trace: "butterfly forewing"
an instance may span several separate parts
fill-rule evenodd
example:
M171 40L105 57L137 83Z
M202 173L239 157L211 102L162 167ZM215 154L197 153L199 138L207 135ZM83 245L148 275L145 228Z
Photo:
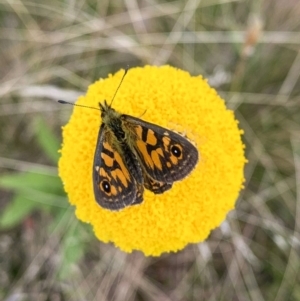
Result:
M177 133L151 123L146 122L128 115L122 115L124 122L124 126L128 128L132 135L130 138L132 146L137 153L142 166L149 177L159 182L170 183L181 180L187 176L195 167L198 161L198 151L194 145L184 137ZM172 187L168 187L165 191Z
M136 168L140 168L139 165L132 163L133 160L137 161L133 153L127 153L128 149L122 149L122 145L118 147L114 146L115 140L110 130L109 131L103 123L100 129L96 148L94 157L93 174L93 182L95 198L99 205L110 210L118 210L130 205L141 203L143 199L143 185L137 181L137 174L142 174L140 170ZM128 161L130 164L135 166L135 168L130 168L128 166Z

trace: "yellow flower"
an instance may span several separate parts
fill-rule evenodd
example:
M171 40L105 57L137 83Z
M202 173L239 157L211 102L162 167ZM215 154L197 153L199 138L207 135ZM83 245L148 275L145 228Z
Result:
M104 242L113 242L124 251L141 250L144 254L158 256L163 252L176 251L183 248L189 243L195 243L205 240L212 230L221 224L228 212L233 209L244 180L243 171L246 160L244 156L244 146L241 140L242 133L232 111L227 109L224 102L201 76L193 77L187 72L168 66L144 66L130 69L123 82L113 102L113 107L119 112L137 117L143 114L142 119L169 129L182 132L197 145L200 156L199 163L187 178L179 182L175 182L172 188L165 193L156 195L145 189L143 204L131 206L119 211L111 211L101 208L95 201L92 182L93 158L101 122L100 111L75 107L69 123L63 128L63 142L59 164L59 174L62 179L71 204L75 205L77 218L92 225L96 236ZM105 79L101 79L90 86L86 95L79 98L77 104L96 107L104 100L110 102L125 71L121 70Z

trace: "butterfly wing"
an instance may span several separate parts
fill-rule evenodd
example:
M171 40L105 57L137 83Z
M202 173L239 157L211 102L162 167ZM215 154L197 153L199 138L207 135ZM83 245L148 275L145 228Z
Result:
M172 183L169 183L157 181L150 177L144 171L144 187L149 190L156 194L161 194L170 189L171 189L172 185Z
M103 124L100 129L96 148L94 157L93 170L93 182L95 199L101 207L111 210L119 210L123 208L135 204L140 204L143 200L143 184L140 180L142 172L138 161L132 152L126 148L126 144L124 145L120 144L116 145L115 138L110 130ZM130 164L130 170L128 167Z
M122 115L123 123L131 135L130 139L132 146L137 153L142 166L148 176L157 182L170 183L181 180L187 176L196 166L199 157L197 149L189 140L179 134L154 124L146 122L128 115ZM164 186L162 192L172 187L170 186Z

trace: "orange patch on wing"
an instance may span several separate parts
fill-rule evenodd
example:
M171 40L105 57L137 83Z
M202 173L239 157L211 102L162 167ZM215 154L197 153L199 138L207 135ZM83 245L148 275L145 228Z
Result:
M135 129L136 129L136 133L139 139L142 140L142 127L140 126L136 126Z
M116 170L111 171L112 177L117 181L118 178L126 188L127 187L128 187L129 178L128 180L122 170L118 169L114 169Z
M117 190L115 186L111 186L111 194L115 196L117 195Z
M119 153L115 152L114 153L114 157L115 159L119 165L121 169L121 171L126 179L129 180L130 178L130 176L128 170L125 166L123 161Z
M161 148L157 148L156 151L159 155L163 157L163 150Z
M155 134L153 130L149 129L147 132L147 136L146 143L151 145L153 146L157 144L157 137L156 139Z
M112 152L114 151L111 146L108 142L104 142L103 145L104 148Z
M101 157L103 160L106 166L111 167L113 166L114 159L107 155L108 154L102 153L101 152Z
M155 150L154 149L151 153L151 157L153 162L158 169L161 170L162 170L162 166L158 152Z
M104 168L100 168L100 171L98 166L98 171L97 168L96 166L96 170L97 170L100 176L101 176L109 180L110 182L111 180L111 178L105 170Z
M178 158L172 155L171 157L170 155L170 159L173 164L176 165L178 164Z
M150 166L153 170L154 164L148 152L147 151L146 144L141 140L137 140L136 144L138 149L141 154L142 158L148 166Z
M168 147L170 143L170 140L172 140L168 137L163 137L162 139L164 146L165 150L168 151Z

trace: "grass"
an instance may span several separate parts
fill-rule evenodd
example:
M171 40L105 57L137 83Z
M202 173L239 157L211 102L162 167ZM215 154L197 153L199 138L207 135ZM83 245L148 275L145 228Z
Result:
M151 1L44 1L0 0L0 96L0 154L1 189L0 194L1 221L0 240L0 299L5 300L183 300L260 300L293 301L300 300L299 270L300 264L300 88L299 21L300 5L297 0L281 1ZM61 138L60 127L67 122L72 108L56 104L57 98L72 101L85 92L89 83L125 67L146 64L170 64L207 77L226 101L228 107L234 110L241 127L245 130L244 138L248 163L245 170L246 182L235 209L219 228L214 231L206 242L189 246L177 254L166 254L159 258L147 258L137 251L129 255L96 240L89 226L83 225L74 218L74 209L69 206L56 173L57 150Z

